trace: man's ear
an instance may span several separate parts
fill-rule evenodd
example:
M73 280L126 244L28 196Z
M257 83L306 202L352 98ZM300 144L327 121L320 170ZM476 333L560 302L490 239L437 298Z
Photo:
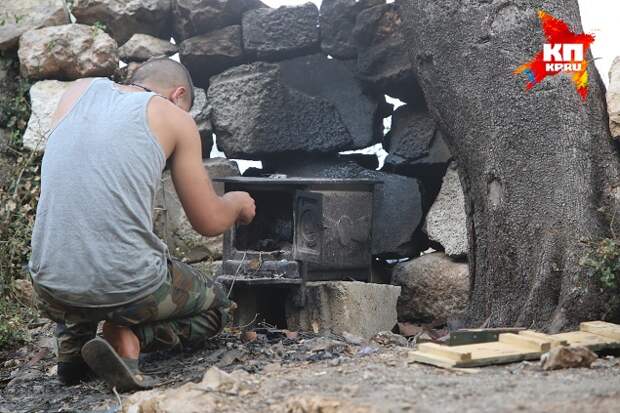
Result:
M183 86L178 86L173 92L171 97L173 101L178 102L183 102L187 104L188 107L191 103L188 101L190 101L189 94L187 88ZM187 110L188 112L191 108L189 106Z

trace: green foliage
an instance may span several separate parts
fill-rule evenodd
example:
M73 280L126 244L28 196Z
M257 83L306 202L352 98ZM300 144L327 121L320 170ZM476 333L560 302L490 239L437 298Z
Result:
M620 241L615 239L605 238L596 242L590 243L590 247L588 253L581 261L581 265L590 269L592 274L601 284L605 289L615 291L620 289Z
M27 324L36 317L34 310L18 303L5 296L0 296L0 350L13 348L25 342L29 339L27 328Z
M6 139L0 146L0 331L0 348L5 349L14 347L22 343L27 337L26 326L34 311L25 303L21 303L15 299L14 280L25 276L24 268L30 253L30 240L40 188L40 155L25 150L22 146L22 138L30 115L29 92L30 84L19 77L16 82L0 84L0 132ZM0 55L0 69L12 74L17 72L16 64L14 59Z
M105 32L107 31L107 27L104 23L100 21L96 21L91 27L92 32L93 36L96 36L99 32L100 31Z
M16 147L21 147L21 138L26 128L30 114L30 107L28 94L31 84L27 81L20 78L16 84L14 94L8 94L2 93L0 96L0 128L7 129L9 136L9 145Z

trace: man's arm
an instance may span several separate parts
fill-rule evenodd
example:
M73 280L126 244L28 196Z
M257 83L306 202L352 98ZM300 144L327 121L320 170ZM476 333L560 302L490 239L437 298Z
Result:
M222 233L232 226L235 222L248 223L253 219L255 212L255 202L246 192L230 192L221 197L217 195L202 161L202 147L200 137L195 122L188 114L178 115L179 119L174 128L176 133L175 146L171 161L171 170L173 182L181 203L192 226L196 231L206 236L214 236Z

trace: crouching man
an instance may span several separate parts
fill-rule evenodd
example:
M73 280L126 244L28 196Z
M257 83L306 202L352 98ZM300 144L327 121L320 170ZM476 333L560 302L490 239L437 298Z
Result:
M43 159L41 193L32 238L32 254L29 266L39 309L57 323L58 377L64 384L73 384L83 379L91 370L120 391L152 387L152 380L140 372L138 364L139 353L173 348L179 345L199 342L220 332L229 320L234 307L221 286L188 265L171 259L164 243L154 234L152 220L153 201L164 167L169 159L173 181L183 207L194 229L205 236L218 235L236 223L249 223L255 215L255 202L246 192L230 192L221 197L215 193L202 161L200 137L195 123L189 114L194 94L191 78L183 65L168 59L157 59L146 63L136 70L129 85L121 85L104 78L78 80L63 96L53 116L53 128L49 135ZM103 338L95 338L99 321L103 321Z

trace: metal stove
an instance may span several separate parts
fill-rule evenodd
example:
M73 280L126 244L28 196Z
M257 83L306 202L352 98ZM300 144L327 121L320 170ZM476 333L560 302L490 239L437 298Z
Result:
M290 178L284 177L256 178L250 177L227 177L214 180L224 184L225 191L247 191L256 200L256 217L250 225L236 225L224 234L223 260L221 281L228 283L232 282L249 285L267 284L286 285L302 284L307 281L355 279L368 282L371 275L371 243L374 188L378 181L367 179Z

